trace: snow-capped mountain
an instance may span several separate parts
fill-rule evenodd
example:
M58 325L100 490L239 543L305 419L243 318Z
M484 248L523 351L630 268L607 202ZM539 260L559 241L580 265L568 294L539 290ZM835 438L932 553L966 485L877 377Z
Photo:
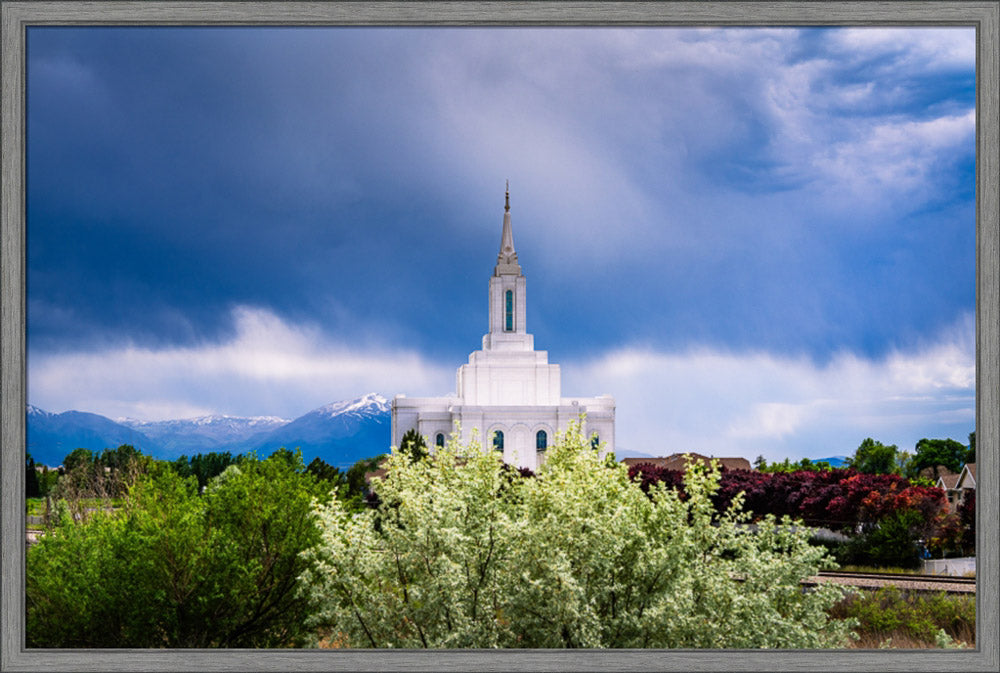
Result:
M305 461L317 456L334 466L348 467L358 460L387 452L390 445L390 407L387 399L375 392L354 400L337 402L320 407L296 419L285 425L248 442L246 448L255 450L262 454L267 454L280 447L291 448L300 447Z
M33 405L29 404L27 406L27 415L29 418L34 416L35 417L45 418L54 415Z
M293 420L272 416L242 417L222 415L163 421L146 421L128 418L112 420L96 414L74 411L54 414L32 405L27 406L28 449L37 463L56 466L75 448L82 447L97 452L127 443L156 458L171 460L183 455L228 451L235 455L253 450L263 457L280 447L301 449L306 463L316 456L335 466L346 467L361 459L387 452L390 444L390 405L386 398L376 393L370 393L355 399L335 402L315 409Z
M350 415L360 418L370 418L390 413L390 404L386 398L377 393L369 393L355 400L335 402L313 410L310 414L327 415L331 417L339 415Z
M119 424L138 430L170 452L178 450L190 456L194 453L211 451L218 447L229 444L238 444L258 434L268 432L287 424L291 420L273 416L243 417L225 415L212 415L187 419L160 421L146 421L127 418L117 419Z

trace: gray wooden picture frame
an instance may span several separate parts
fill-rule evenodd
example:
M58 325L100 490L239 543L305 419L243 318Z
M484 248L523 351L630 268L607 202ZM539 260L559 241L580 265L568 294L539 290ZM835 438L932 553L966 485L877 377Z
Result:
M1000 180L998 32L1000 5L996 2L399 2L46 2L2 0L2 210L0 330L0 484L0 670L4 671L333 670L370 671L422 670L655 671L863 671L995 671L1000 669L998 613L1000 515L998 508L1000 421ZM978 450L978 525L977 650L833 651L621 650L433 651L311 650L58 650L25 648L24 548L25 346L25 48L27 27L38 25L112 25L565 25L742 26L843 25L969 25L977 29L977 112L976 427Z

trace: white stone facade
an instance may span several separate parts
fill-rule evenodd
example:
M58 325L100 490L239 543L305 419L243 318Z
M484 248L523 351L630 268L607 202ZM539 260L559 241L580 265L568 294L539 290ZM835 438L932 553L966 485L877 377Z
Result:
M456 393L447 397L417 398L396 395L392 403L392 444L397 447L407 430L416 429L431 448L448 440L457 423L461 428L461 441L467 444L476 433L485 449L502 447L504 460L511 465L536 469L544 459L545 449L553 443L556 432L565 431L569 422L586 413L583 431L600 443L603 452L615 451L615 400L607 395L590 398L562 398L559 364L549 364L547 351L534 351L533 336L526 331L526 283L513 245L508 193L505 208L500 251L489 285L489 331L482 339L482 349L470 354L468 363L460 366L457 372Z

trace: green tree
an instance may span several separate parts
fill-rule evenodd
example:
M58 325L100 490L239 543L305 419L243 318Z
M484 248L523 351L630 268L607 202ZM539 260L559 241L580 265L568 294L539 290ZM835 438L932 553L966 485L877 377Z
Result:
M897 473L899 468L897 461L898 447L894 445L885 445L871 438L865 438L854 453L848 460L848 466L866 474L890 474Z
M183 455L171 463L175 471L182 477L195 476L200 490L205 488L209 480L219 475L229 466L239 461L243 456L234 457L228 452L211 452L207 454L196 454L189 459Z
M399 450L403 453L410 456L412 460L419 460L427 456L428 452L425 439L416 429L409 429L401 438Z
M41 489L35 463L30 453L26 453L26 497L31 498L35 498L41 496Z
M966 447L954 439L931 439L923 438L916 443L915 454L910 462L911 476L915 476L922 470L930 467L933 471L933 479L937 479L939 475L939 466L944 467L952 472L959 472L964 464L967 453Z
M50 470L47 466L43 466L42 471L39 477L40 496L45 497L51 493L57 482L59 477L58 470Z
M330 482L336 486L346 485L346 475L338 468L330 465L317 456L306 466L306 471L318 479Z
M521 477L476 443L461 448L454 439L427 460L415 461L395 450L389 459L387 476L376 487L382 502L377 509L351 514L337 500L318 508L323 541L306 554L314 563L303 576L304 587L320 609L314 625L328 627L330 636L352 647L815 647L842 645L849 625L828 621L825 610L841 596L841 590L828 585L804 594L799 583L825 565L824 550L810 545L803 530L764 516L751 533L738 505L719 515L710 501L720 475L692 461L683 496L657 483L647 497L622 464L603 461L575 425L549 448L546 460L534 477Z
M385 457L385 453L373 457L359 460L348 469L345 476L346 480L346 488L340 489L340 498L349 510L356 511L366 508L365 502L370 490L365 476L377 469Z
M183 478L169 465L158 465L130 490L121 511L98 512L81 524L67 517L28 551L26 571L28 645L34 647L277 647L301 644L307 636L304 625L310 610L307 600L296 593L297 578L306 568L301 552L320 540L312 512L312 502L329 499L328 487L304 472L299 454L293 465L281 457L261 461L251 456L211 480L201 496L194 476Z
M963 463L976 463L976 434L974 430L968 435L969 443L968 449Z
M63 467L66 472L82 467L89 467L94 464L95 458L91 450L84 448L76 448L63 459Z
M917 545L918 533L927 523L918 511L910 509L899 509L888 514L881 519L864 534L856 537L844 545L839 554L842 563L881 567L891 567L913 569L919 568L921 563L920 550Z
M98 481L104 484L108 496L119 497L125 494L127 490L137 479L140 474L146 472L150 468L152 461L151 457L143 455L139 450L128 444L124 444L114 449L105 449L94 461L94 465L99 477Z

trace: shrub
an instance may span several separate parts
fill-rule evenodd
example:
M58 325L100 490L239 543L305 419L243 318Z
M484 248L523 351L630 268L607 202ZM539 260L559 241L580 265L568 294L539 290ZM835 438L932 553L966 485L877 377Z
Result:
M34 647L277 647L304 642L308 603L294 593L296 582L305 565L299 552L320 539L311 515L312 499L327 497L311 475L302 472L300 456L293 464L278 456L262 461L248 457L209 482L204 495L199 496L196 477L183 478L164 463L143 478L130 490L121 512L98 511L79 524L66 513L57 527L29 549L26 566L27 612L27 644Z
M848 618L856 620L856 629L864 641L880 643L892 638L892 643L909 642L938 647L942 631L949 639L973 645L975 637L975 597L950 595L943 592L932 594L907 594L891 584L872 592L859 592L848 597L836 605L831 611L831 616L840 619Z
M316 507L323 541L305 554L312 563L303 576L303 588L320 609L310 623L323 628L325 641L353 647L821 647L844 644L850 624L828 620L827 610L843 593L832 585L803 593L799 583L825 565L824 554L786 521L764 516L751 534L737 499L727 511L717 514L711 500L718 487L719 474L694 464L684 478L684 497L660 484L650 484L648 497L621 464L603 462L576 426L558 437L534 478L516 478L476 442L461 448L455 439L434 454L415 461L395 451L388 460L388 474L376 487L380 503L372 510L350 513L337 501Z

